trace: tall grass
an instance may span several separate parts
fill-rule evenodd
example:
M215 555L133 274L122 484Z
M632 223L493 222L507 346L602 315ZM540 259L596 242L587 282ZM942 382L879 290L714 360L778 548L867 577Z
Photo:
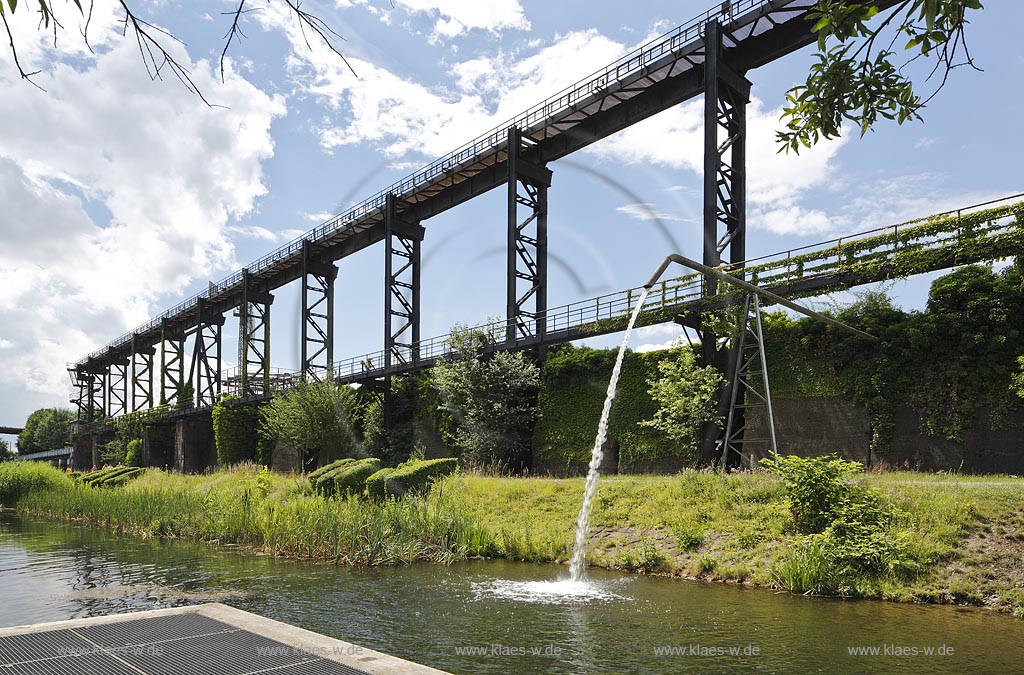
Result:
M383 565L426 561L447 563L470 556L486 555L494 551L487 534L470 520L456 490L439 485L426 496L379 502L354 498L339 499L312 494L307 485L285 486L280 477L246 467L205 477L172 476L153 469L147 475L120 489L100 490L70 482L24 493L16 504L21 511L62 519L73 519L125 532L150 536L180 537L196 540L253 547L274 555L325 560L354 565Z
M50 489L61 489L69 487L73 484L72 479L63 472L48 464L37 462L4 461L0 463L0 506L13 507L24 495Z

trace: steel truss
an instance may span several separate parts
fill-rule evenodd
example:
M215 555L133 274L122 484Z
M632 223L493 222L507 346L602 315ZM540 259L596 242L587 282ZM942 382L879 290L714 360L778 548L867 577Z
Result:
M338 270L334 264L322 262L308 240L302 242L302 290L301 373L303 378L320 381L329 377L333 369L334 327L334 285Z
M130 360L131 368L131 411L134 412L146 409L152 408L154 404L154 364L155 348L150 346L143 346L133 337L132 344L132 352Z
M706 24L704 73L705 107L704 117L705 139L703 216L704 228L703 264L709 267L719 267L727 250L730 264L739 265L745 260L746 119L745 114L751 83L724 60L722 30L716 19ZM713 330L706 328L700 331L704 365L712 365L725 375L736 366L730 360L733 351L724 349ZM701 463L711 463L717 459L716 448L724 431L718 425L711 422L705 424L702 434ZM729 402L728 386L720 390L718 406L720 416L724 416ZM707 297L717 295L718 283L714 277L706 276L704 291ZM734 275L742 278L742 273L733 270ZM740 419L738 429L744 426Z
M184 367L185 337L182 332L170 329L165 319L162 324L160 341L161 349L160 380L161 388L160 405L178 404L184 382Z
M721 456L722 466L729 467L742 466L745 459L748 466L752 465L752 454L747 447L753 445L766 446L772 455L777 454L777 446L761 318L760 301L756 294L751 293L746 295L736 338L731 348L730 366L732 370L729 382L729 410L726 426L721 445ZM750 438L745 435L748 420L746 412L752 409L763 409L768 436L764 438Z
M535 145L534 141L522 135L518 128L512 127L508 133L508 208L506 341L512 343L528 338L543 339L546 332L547 290L547 233L548 189L551 184L552 172L547 168L524 159L524 152ZM525 207L525 215L521 220L520 207Z
M247 270L243 270L243 286L241 302L239 306L239 351L238 362L240 366L240 393L242 397L263 396L270 392L270 311L274 296L257 287Z
M109 363L109 372L107 376L108 393L106 403L106 413L108 417L115 417L128 413L128 388L129 376L128 372L129 358L115 357Z
M416 221L405 220L399 212L399 202L393 194L389 194L386 200L385 223L385 249L384 366L389 369L392 365L415 363L418 359L418 347L420 340L420 278L421 244L425 234L424 228Z
M205 299L199 299L196 323L191 331L194 338L192 358L188 380L193 383L197 407L213 406L217 401L221 388L221 336L224 319L223 315L210 309Z

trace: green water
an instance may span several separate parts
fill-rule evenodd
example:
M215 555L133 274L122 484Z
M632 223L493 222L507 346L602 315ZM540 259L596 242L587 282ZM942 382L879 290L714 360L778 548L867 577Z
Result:
M456 673L551 674L802 673L1024 673L1024 621L978 609L815 599L726 586L590 572L606 599L586 602L527 602L515 598L516 584L548 581L568 574L564 568L495 561L474 561L447 567L425 565L383 569L356 569L277 560L188 543L116 537L105 532L31 520L0 511L0 627L212 601L216 601ZM878 647L879 656L850 656L850 647ZM895 648L918 648L918 654L898 656ZM664 654L680 648L684 654Z

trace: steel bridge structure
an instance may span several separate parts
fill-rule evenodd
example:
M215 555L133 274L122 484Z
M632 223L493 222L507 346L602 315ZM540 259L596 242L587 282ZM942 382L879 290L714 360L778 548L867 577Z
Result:
M936 246L936 237L910 227L815 249L750 260L745 245L746 116L751 71L815 42L807 16L817 0L735 0L716 7L654 40L407 177L68 366L82 429L98 421L153 408L210 408L225 391L247 400L265 399L300 378L383 383L386 400L390 377L433 365L448 350L447 336L425 339L420 336L421 251L430 218L503 185L507 191L506 305L502 324L483 326L493 350L528 349L620 330L639 288L555 308L548 307L547 220L552 162L698 95L704 95L705 151L703 205L703 263L770 287L784 295L814 294L893 276L889 265L903 252ZM334 356L334 299L339 260L383 241L383 346L379 352L339 361ZM699 328L699 310L722 300L715 278L691 275L660 283L640 321L647 324L678 319ZM271 365L270 312L276 290L297 280L301 285L301 367L296 373L275 370ZM967 262L1006 256L1010 238L1019 243L1020 205L996 212L981 233L972 233L984 252L960 257ZM238 368L225 372L222 367L222 326L232 312L239 320ZM726 372L726 352L712 339L704 340L704 360ZM875 0L880 10L893 6L896 0ZM934 270L949 262L939 254Z

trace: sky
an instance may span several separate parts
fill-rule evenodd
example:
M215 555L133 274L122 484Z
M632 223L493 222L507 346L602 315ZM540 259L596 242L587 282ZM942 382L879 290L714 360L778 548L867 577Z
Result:
M37 86L20 80L9 52L0 50L0 380L0 424L19 425L38 407L66 405L71 389L66 366L166 309L582 77L708 8L709 0L619 2L563 0L309 0L302 7L320 17L342 38L336 44L349 63L303 32L277 2L251 2L221 77L218 66L233 3L136 0L137 13L182 41L167 44L213 107L187 91L170 73L151 81L134 40L124 38L112 0L97 0L84 43L74 4L55 3L63 26L55 47L23 5L11 22L20 58ZM1024 4L1003 2L976 14L967 36L980 72L960 68L924 112L924 123L882 124L862 139L853 133L796 155L779 155L774 139L787 89L805 79L813 50L806 49L747 74L753 85L748 115L748 252L751 258L1024 191L1021 170L1024 49L1014 29L1024 22ZM641 284L669 251L700 258L702 101L698 97L550 165L554 178L549 194L550 307ZM442 335L456 322L475 324L504 311L504 189L493 191L423 223L422 335ZM383 245L340 260L336 294L336 359L359 355L382 348ZM293 284L277 290L271 319L274 367L298 368L299 288ZM886 286L907 309L923 307L932 274ZM633 345L643 351L672 343L680 329L667 325L639 330ZM230 316L222 337L225 366L237 363L237 327ZM607 347L617 340L609 335L590 343Z

